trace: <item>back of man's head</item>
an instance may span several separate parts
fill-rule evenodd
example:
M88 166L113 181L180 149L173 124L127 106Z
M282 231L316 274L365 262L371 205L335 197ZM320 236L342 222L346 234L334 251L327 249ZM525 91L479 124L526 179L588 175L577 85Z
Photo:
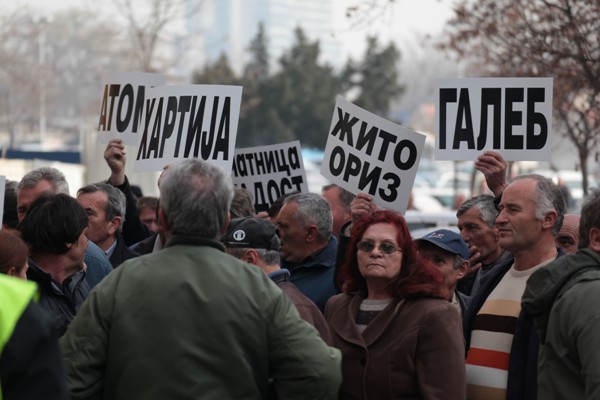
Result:
M216 239L226 223L233 195L233 187L231 176L221 168L200 159L187 159L171 165L164 173L160 186L160 207L163 211L167 221L169 233Z
M578 245L579 249L590 247L590 232L592 228L600 229L600 189L596 188L591 190L587 197L585 199L582 206L579 227L579 243Z
M296 220L301 226L306 227L313 224L317 226L319 233L319 239L322 241L329 241L332 231L333 219L331 209L328 202L320 195L313 193L299 193L289 196L284 200L283 205L291 203L295 203L297 207Z
M226 232L221 238L222 243L224 244L230 254L240 259L248 249L255 249L259 257L266 265L279 265L280 261L279 249L280 245L280 241L277 235L277 231L276 226L267 220L250 217L232 219L229 224Z
M56 168L48 167L41 167L33 170L24 175L18 185L18 189L31 188L37 185L42 180L48 181L52 186L54 190L53 193L56 194L60 193L69 194L69 188L68 183L63 173Z
M29 246L32 252L44 252L54 254L65 254L69 249L68 244L75 243L88 225L88 217L85 211L75 199L68 195L60 193L61 194L42 194L32 203L30 208L18 227L23 239Z

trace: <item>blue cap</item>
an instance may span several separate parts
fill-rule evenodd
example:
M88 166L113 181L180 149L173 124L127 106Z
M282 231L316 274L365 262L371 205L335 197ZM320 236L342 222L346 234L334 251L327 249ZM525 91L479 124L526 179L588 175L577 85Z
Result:
M440 229L427 234L415 241L426 241L431 243L446 251L461 256L464 260L469 260L469 253L468 246L459 234L453 231L446 229Z

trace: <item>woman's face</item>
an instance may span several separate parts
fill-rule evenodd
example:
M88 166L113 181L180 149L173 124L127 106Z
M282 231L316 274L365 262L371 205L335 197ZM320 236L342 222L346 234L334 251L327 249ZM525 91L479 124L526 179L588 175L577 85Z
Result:
M28 263L26 260L25 262L21 269L17 272L16 276L22 279L27 280L27 277Z
M397 234L397 230L393 225L386 223L377 223L368 227L359 243L368 243L372 249L369 251L362 249L358 245L357 254L358 266L360 274L367 280L391 280L399 274L401 268L402 256L402 252L396 240ZM382 243L384 248L389 254L382 250Z

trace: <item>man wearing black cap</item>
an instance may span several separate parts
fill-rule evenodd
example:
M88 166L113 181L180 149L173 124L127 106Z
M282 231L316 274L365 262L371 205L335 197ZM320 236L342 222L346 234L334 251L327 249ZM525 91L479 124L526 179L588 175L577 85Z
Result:
M458 233L445 229L439 229L424 236L416 241L420 254L441 270L444 277L445 283L452 294L449 300L458 307L462 316L468 303L468 297L456 290L456 285L459 279L463 277L468 270L469 262L469 253L467 245Z
M327 323L317 306L297 288L294 284L289 281L290 274L288 270L280 268L280 261L279 248L280 242L277 234L275 225L263 219L245 217L231 220L226 233L220 238L226 247L228 253L239 259L262 269L269 277L285 293L295 306L302 318L314 326L319 332L325 343L331 344L331 337Z

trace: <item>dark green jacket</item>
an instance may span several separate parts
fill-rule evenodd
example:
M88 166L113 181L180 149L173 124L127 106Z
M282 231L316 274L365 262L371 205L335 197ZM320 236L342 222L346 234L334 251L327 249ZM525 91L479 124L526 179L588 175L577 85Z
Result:
M541 346L538 365L538 398L546 400L559 399L600 399L600 255L588 249L584 249L573 255L561 257L537 271L529 278L522 302L523 308L533 315Z
M261 270L227 255L219 242L207 239L175 236L168 241L167 247L160 252L143 256L127 261L114 271L93 290L61 342L63 347L72 399L170 399L267 399L270 378L280 399L336 399L341 379L340 353L323 342L314 328L300 318L295 308L281 291Z

